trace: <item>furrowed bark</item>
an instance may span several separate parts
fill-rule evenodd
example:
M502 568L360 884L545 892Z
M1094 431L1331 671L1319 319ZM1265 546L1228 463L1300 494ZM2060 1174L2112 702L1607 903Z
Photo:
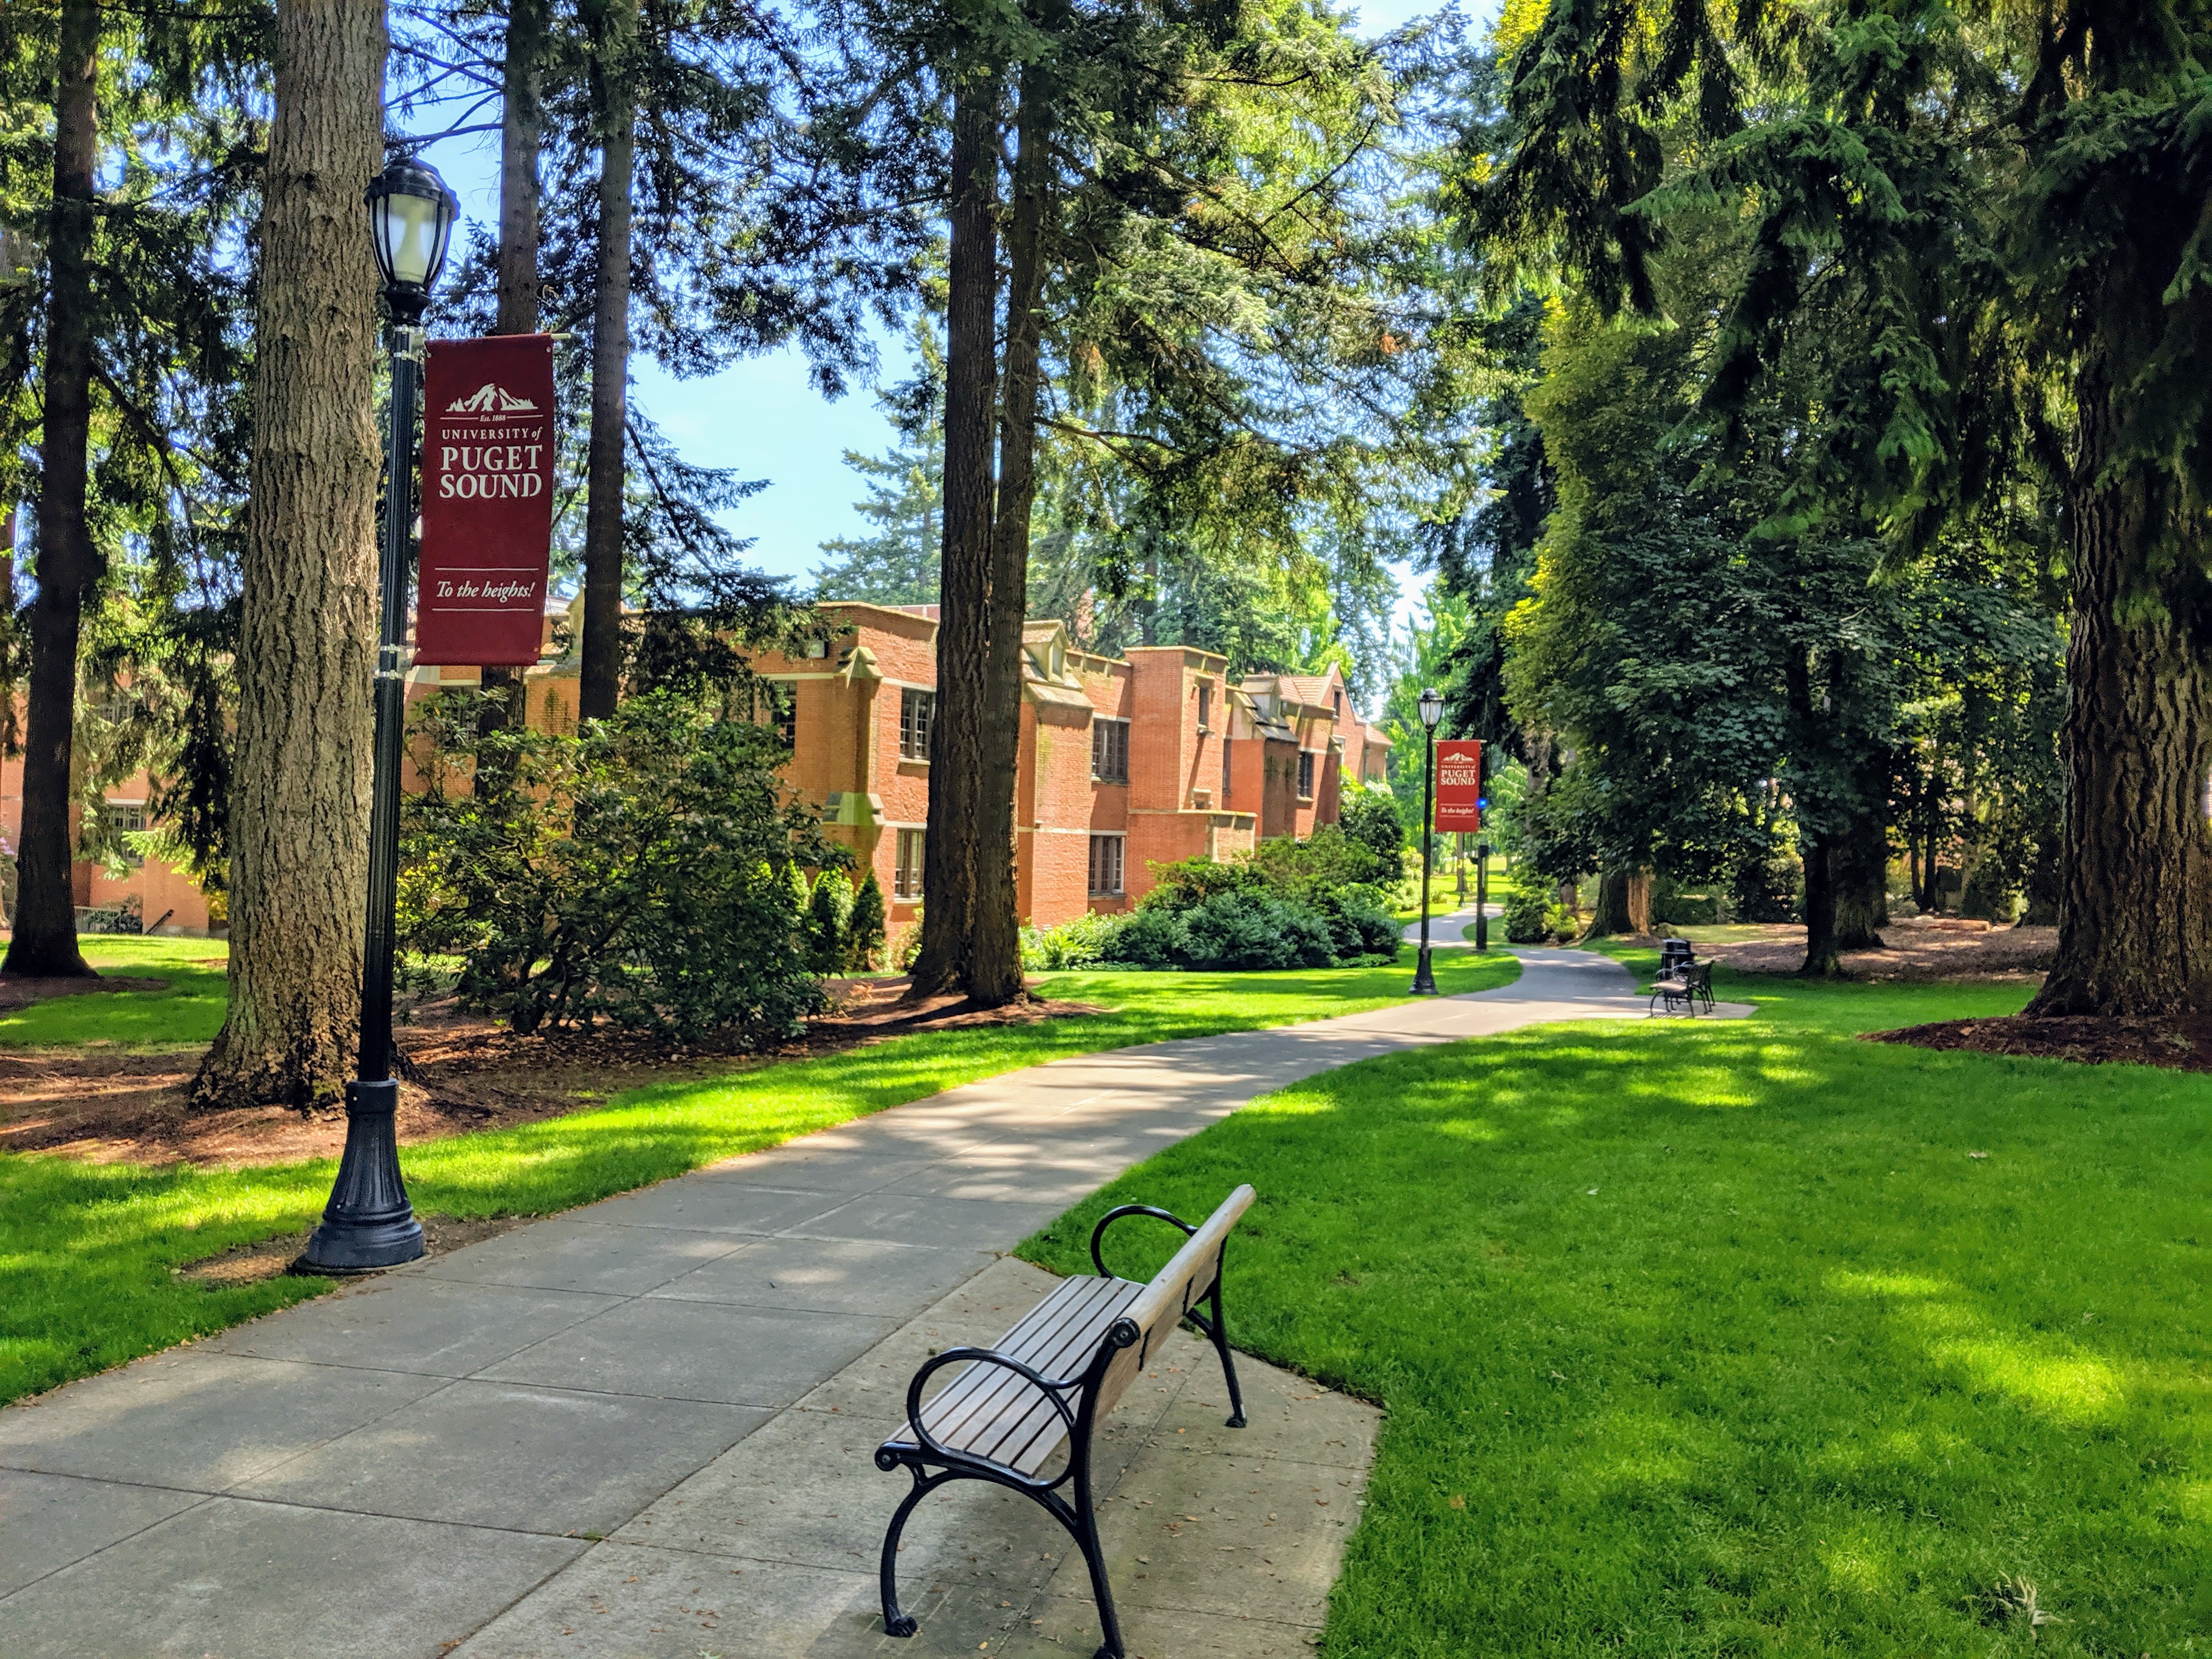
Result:
M276 15L276 100L264 188L249 518L243 554L237 755L231 807L231 944L227 1019L191 1089L196 1109L283 1102L303 1109L335 1098L349 1073L359 1014L372 743L371 695L377 615L376 508L381 451L371 401L377 354L377 293L362 191L383 162L381 85L386 46L382 0L287 0Z
M1878 948L1883 945L1877 929L1887 921L1887 835L1880 823L1861 822L1842 838L1835 855L1834 933L1838 951ZM1867 799L1880 799L1880 794L1869 794Z
M594 100L601 125L602 165L599 184L592 416L589 453L580 696L582 718L611 717L620 696L627 369L629 349L628 319L635 118L635 50L639 23L636 0L602 0L592 13Z
M994 71L972 73L955 87L951 166L944 486L936 712L933 724L921 946L913 969L911 994L926 997L967 982L983 847L981 818L988 762L989 608L994 499L991 438L996 377L997 237L994 217L1000 80Z
M2212 850L2202 801L2205 779L2212 766L2212 678L2199 639L2203 618L2169 577L2162 616L2123 621L2123 569L2159 529L2151 483L2140 465L2106 477L2121 419L2109 370L2093 350L2077 385L2077 435L2070 502L2073 604L2067 664L2070 697L2063 730L2067 789L2056 963L2027 1014L2136 1016L2203 1012L2212 1008Z
M1035 425L1039 395L1042 290L1049 199L1051 110L1046 71L1034 65L1024 70L1017 126L1019 137L1007 231L1008 283L1006 340L1000 398L999 473L991 556L981 807L978 821L976 897L964 987L973 1001L997 1006L1024 996L1015 866L1013 808L1023 698L1023 641L1031 515L1036 491Z
M100 560L91 541L86 512L93 350L92 279L97 124L95 87L100 9L95 0L64 0L59 17L52 206L49 230L49 289L37 542L38 594L32 611L22 806L17 848L18 899L9 945L0 972L78 977L93 974L76 945L71 864L71 778L82 614L99 580Z
M538 268L542 230L539 166L544 128L541 97L544 63L550 38L550 8L546 0L510 0L503 69L500 237L497 265L498 301L495 332L504 335L532 333L538 328L541 286ZM479 714L479 738L488 737L502 728L520 730L526 723L523 670L516 667L487 666L481 671L485 702ZM480 764L474 782L479 797L498 786L498 781Z
M1584 937L1597 938L1628 933L1633 931L1629 912L1630 871L1624 866L1601 871L1592 918Z

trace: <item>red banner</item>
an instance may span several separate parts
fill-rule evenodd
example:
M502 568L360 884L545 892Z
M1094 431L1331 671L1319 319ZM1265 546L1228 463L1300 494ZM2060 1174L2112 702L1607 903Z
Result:
M428 342L425 375L422 526L414 660L420 665L526 665L539 660L547 593L556 448L551 336L531 335Z
M1482 796L1482 743L1478 740L1443 740L1436 744L1435 805L1434 829L1438 831L1478 831L1480 828L1480 803Z

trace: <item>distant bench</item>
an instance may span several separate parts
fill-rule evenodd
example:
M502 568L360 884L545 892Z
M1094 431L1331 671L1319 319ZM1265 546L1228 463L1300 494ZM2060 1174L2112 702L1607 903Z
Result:
M1694 1018L1700 1003L1709 1013L1715 1008L1711 983L1712 963L1709 961L1681 961L1674 964L1671 973L1656 980L1649 1010L1673 1012L1678 1010Z
M955 1347L937 1354L919 1368L908 1388L907 1423L873 1455L884 1472L908 1468L915 1482L890 1520L881 1553L880 1580L885 1628L896 1638L914 1635L918 1623L897 1605L895 1560L902 1528L915 1506L935 1487L961 1478L986 1480L1026 1494L1044 1507L1074 1537L1088 1565L1104 1638L1096 1659L1122 1659L1125 1653L1102 1554L1092 1504L1091 1451L1095 1428L1168 1336L1186 1319L1213 1342L1223 1365L1232 1409L1226 1425L1242 1429L1246 1422L1221 1312L1221 1271L1225 1237L1255 1196L1243 1184L1196 1228L1164 1210L1133 1204L1109 1211L1094 1229L1090 1250L1100 1278L1066 1279L989 1348ZM1183 1247L1147 1284L1115 1278L1105 1270L1101 1245L1109 1225L1133 1215L1168 1221L1188 1235ZM955 1364L963 1368L926 1404L924 1389L939 1370ZM1056 1475L1045 1469L1064 1446L1067 1460Z

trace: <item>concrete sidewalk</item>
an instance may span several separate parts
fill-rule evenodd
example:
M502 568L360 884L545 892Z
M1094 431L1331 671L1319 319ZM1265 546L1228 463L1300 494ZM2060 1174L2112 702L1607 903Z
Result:
M544 1221L0 1412L0 1652L9 1655L434 1656L448 1650L982 1268L1037 1226L1133 1164L1276 1087L1376 1054L1560 1019L1643 1017L1626 973L1591 953L1530 950L1514 986L1283 1028L1127 1048L1006 1074Z
M1449 913L1432 913L1430 921L1431 945L1474 944L1474 926L1479 910L1495 922L1503 917L1503 906L1494 902L1480 907L1471 902ZM1419 945L1421 930L1419 920L1407 926L1403 936L1405 943ZM1502 933L1492 939L1493 945L1504 949Z

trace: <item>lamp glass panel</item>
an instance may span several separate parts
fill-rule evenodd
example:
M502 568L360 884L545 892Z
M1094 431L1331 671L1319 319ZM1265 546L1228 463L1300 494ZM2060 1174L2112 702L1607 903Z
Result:
M427 286L439 260L442 203L436 199L395 191L383 199L379 228L386 248L387 270L395 283L418 288Z

